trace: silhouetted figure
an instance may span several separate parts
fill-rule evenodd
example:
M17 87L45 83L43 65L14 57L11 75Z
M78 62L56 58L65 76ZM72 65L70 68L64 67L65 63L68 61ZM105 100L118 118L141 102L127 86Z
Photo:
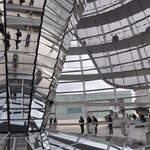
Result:
M25 0L19 0L19 4L22 5L22 3L25 3Z
M34 2L34 0L30 0L29 6L33 6Z
M50 118L50 129L52 126L53 118Z
M86 41L84 39L83 44L83 46L86 46Z
M56 116L53 120L54 127L56 130L57 126L57 120Z
M0 32L3 36L4 34L4 27L2 23L0 23Z
M41 70L38 69L35 76L36 76L35 80L35 84L38 85L39 85L40 81L41 83L42 78L42 74Z
M10 39L11 37L9 31L6 33L6 40L3 41L6 42L6 49L9 50L10 46Z
M32 28L31 27L27 27L27 33L26 40L25 47L29 47L31 35Z
M146 122L145 116L142 114L140 116L141 122Z
M18 44L22 41L18 39L22 36L22 34L19 29L17 29L16 38L16 49L18 49Z
M135 121L137 117L133 112L132 117Z
M13 4L13 0L8 0L8 3Z
M87 133L90 134L91 134L91 126L92 120L90 116L88 114L87 116Z
M2 19L2 11L0 9L0 34L1 32L4 37L4 27Z
M13 91L12 94L12 99L16 100L16 97L17 95L15 91Z
M82 116L80 116L79 123L80 123L81 133L84 133L84 120Z
M17 13L17 16L20 17L20 15L21 14Z
M112 42L118 42L119 41L119 37L115 34L116 35L112 37Z
M112 115L108 115L108 122L109 122L108 126L109 130L109 134L113 134L113 123L112 125L113 120L111 116Z
M95 134L97 134L98 119L94 116L92 118L92 122L94 126Z
M15 54L13 56L13 67L16 68L17 68L18 62L18 56L19 55Z

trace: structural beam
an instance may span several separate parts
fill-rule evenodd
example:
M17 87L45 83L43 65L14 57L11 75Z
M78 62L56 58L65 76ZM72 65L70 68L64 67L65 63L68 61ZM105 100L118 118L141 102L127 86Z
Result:
M28 11L34 13L42 13L42 8L31 7L23 5L14 4L6 3L6 8L8 11L19 12L25 12L26 13Z
M141 76L145 74L150 74L150 69L148 68L143 68L145 69L135 70L128 71L116 72L110 73L94 74L88 74L80 75L82 74L78 75L77 74L75 75L61 75L60 80L73 80L71 81L75 80L82 81L84 79L86 81L96 80L101 79L105 79L103 78L108 79L120 78L129 77L136 76L138 74L140 76Z
M88 50L91 54L96 53L98 53L114 51L119 50L126 49L130 47L132 47L139 46L144 44L148 44L150 40L150 33L148 32L143 32L135 36L125 39L119 41L115 43L112 42L103 44L84 46L85 47L70 47L69 50L68 55L79 55L88 54Z
M140 12L145 9L150 7L150 5L149 0L133 0L128 3L110 11L100 14L95 15L93 16L85 17L81 18L81 19L78 24L78 29L88 28L97 26L101 26L102 25L111 23L122 19L125 18L132 16Z

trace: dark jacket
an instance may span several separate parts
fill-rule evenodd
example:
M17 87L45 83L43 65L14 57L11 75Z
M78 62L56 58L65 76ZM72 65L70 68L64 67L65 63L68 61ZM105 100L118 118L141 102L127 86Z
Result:
M84 119L82 118L81 117L79 121L80 125L84 125Z

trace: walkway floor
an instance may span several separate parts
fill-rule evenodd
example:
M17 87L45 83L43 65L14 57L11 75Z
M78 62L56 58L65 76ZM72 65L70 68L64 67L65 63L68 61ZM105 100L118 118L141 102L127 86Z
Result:
M135 128L135 127L133 124L131 127L130 125L128 139L129 143L131 142L132 144L135 143L135 145L140 145L145 144L146 140L146 136L145 135L147 131L147 127L143 127ZM98 128L98 132L97 137L105 138L108 137L112 136L111 137L118 140L119 139L124 139L124 135L121 133L121 129L119 128L114 128L114 132L113 135L108 134L108 130L107 126L100 126L99 124ZM81 136L80 131L80 127L78 126L60 126L56 128L58 129L56 130L62 131L60 132L71 133L76 134ZM82 135L83 137L84 136L90 137L86 135L88 134L86 133ZM95 137L93 136L91 135L91 137Z

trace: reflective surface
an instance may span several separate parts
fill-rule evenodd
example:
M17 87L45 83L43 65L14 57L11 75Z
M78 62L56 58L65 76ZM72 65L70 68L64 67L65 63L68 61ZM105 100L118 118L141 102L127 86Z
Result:
M1 98L0 105L1 109L0 116L0 132L5 132L9 131L14 132L24 132L41 130L41 126L44 125L44 116L50 111L52 106L58 79L60 75L68 47L69 47L72 37L72 29L78 20L82 5L82 1L75 2L75 0L46 0L29 0L23 1L13 0L1 1L0 2L1 13L0 30L0 71L0 94ZM75 8L78 13L74 12L73 16L73 12Z

